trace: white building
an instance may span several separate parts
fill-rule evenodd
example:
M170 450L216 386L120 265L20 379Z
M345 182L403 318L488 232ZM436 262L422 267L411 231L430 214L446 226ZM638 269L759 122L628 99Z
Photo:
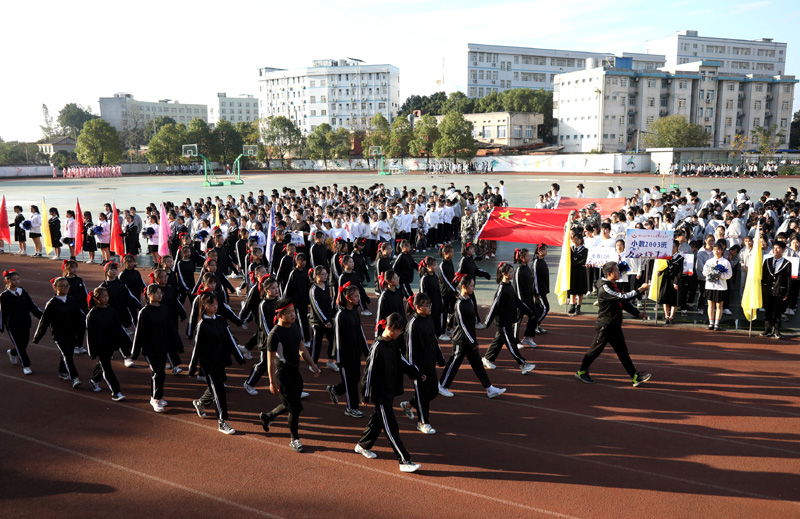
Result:
M663 38L646 41L646 52L664 54L666 58L666 67L671 70L677 66L696 61L709 60L720 62L719 73L784 75L787 49L787 43L774 42L772 38L763 38L756 40L748 40L699 36L696 30L683 30Z
M112 97L99 99L101 117L119 131L133 129L144 126L150 121L162 116L169 116L178 123L189 124L193 119L199 118L208 123L207 108L206 104L187 104L174 100L167 99L151 102L135 100L132 94L124 93L117 93Z
M788 143L792 111L794 85L798 82L793 76L767 76L720 73L721 63L716 61L699 61L677 66L670 70L636 70L621 68L598 67L556 76L553 116L557 121L557 140L566 152L612 151L635 149L637 140L656 119L678 113L691 122L703 126L711 136L710 147L727 147L736 134L750 136L755 128L776 125L779 132L784 132L784 143ZM640 149L645 147L641 140Z
M468 88L467 95L471 98L480 98L492 92L500 92L513 88L526 88L552 90L554 79L557 74L586 69L587 62L602 63L612 66L617 58L613 54L589 52L477 44L469 43L468 48ZM630 66L637 70L657 69L665 65L664 56L635 53L623 53L622 57L631 59Z
M210 104L208 110L208 124L214 125L221 120L226 120L232 123L241 122L251 122L255 121L259 118L258 101L253 95L242 95L235 97L229 97L224 93L218 93L215 101Z
M473 137L481 143L513 148L538 144L543 142L539 135L539 129L544 123L544 115L540 113L520 112L491 112L488 113L463 114L464 119L473 123ZM438 123L442 123L444 115L435 116Z
M333 129L368 130L371 118L380 113L391 123L397 115L400 104L399 81L399 69L391 65L368 65L349 58L338 60L314 60L311 67L289 70L270 68L259 68L259 112L262 118L273 116L285 116L291 120L306 135L323 122L329 124Z

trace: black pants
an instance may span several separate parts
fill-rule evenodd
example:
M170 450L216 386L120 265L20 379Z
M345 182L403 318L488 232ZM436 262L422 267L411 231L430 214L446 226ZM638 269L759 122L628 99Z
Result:
M303 408L300 395L303 389L303 381L299 371L299 367L282 365L278 367L276 372L280 391L278 392L282 403L266 414L268 419L271 421L281 414L288 413L288 422L290 433L292 439L299 439L299 416Z
M479 309L475 295L474 296L474 293L469 296L472 302L475 309L476 321L476 323L480 323L481 319L479 313Z
M763 305L765 312L765 332L770 333L780 333L781 316L786 309L788 301L784 301L782 297L770 295L765 293L763 297Z
M209 407L214 403L216 409L219 421L227 420L228 416L226 392L225 384L226 376L224 368L214 366L204 365L203 369L205 373L207 383L207 387L203 394L199 399L203 406Z
M333 387L337 395L346 395L346 399L347 407L354 410L359 408L360 399L359 394L360 364L347 362L348 363L339 363L341 382Z
M301 333L301 339L304 343L310 341L309 326L309 320L307 310L307 306L301 309L300 307L296 306L297 323L299 326Z
M382 431L385 431L394 452L400 463L410 462L410 455L404 446L399 436L399 429L397 421L392 408L394 402L385 402L387 403L375 404L375 408L357 444L365 449L370 450L373 446Z
M414 396L410 402L411 406L417 409L419 416L419 421L423 423L430 424L429 417L429 402L438 397L438 378L435 367L419 370L425 375L426 379L424 382L418 379L413 381L414 387Z
M544 319L549 313L550 309L550 304L546 294L540 296L538 300L541 306L537 325L540 326Z
M698 281L696 276L681 276L679 283L679 289L678 293L679 301L679 306L681 310L686 310L688 306L693 304L697 291Z
M317 363L321 354L322 348L322 343L323 339L327 339L328 345L327 355L329 359L334 359L333 350L334 338L333 327L326 327L323 325L312 325L311 355L315 363Z
M481 360L479 349L477 344L461 343L454 340L453 349L453 354L448 360L444 369L442 379L442 387L449 388L454 380L457 373L465 356L468 360L475 374L485 389L492 385Z
M585 355L579 371L588 371L593 362L603 351L607 343L611 345L618 357L627 373L632 377L636 374L636 370L630 357L622 330L621 326L605 325L598 323L595 328L596 334L593 343Z
M401 282L400 285L403 295L406 299L411 296L415 294L414 293L409 282Z
M75 346L74 341L60 341L56 340L55 343L61 355L58 370L59 374L65 374L69 376L69 378L73 380L78 378L78 372L75 366L73 359L74 350Z
M248 378L246 382L249 386L253 387L259 382L263 375L267 372L268 366L268 361L269 351L260 351L260 361L254 365Z
M532 309L534 315L528 316L526 325L524 329L523 337L535 337L537 327L539 322L538 309L532 300L528 302L525 302L528 307ZM522 322L525 318L525 314L518 312L517 315L517 321L514 325L514 335L517 340L519 340L519 333L522 328Z
M99 357L91 378L95 383L99 383L101 380L105 380L113 396L120 391L120 384L113 370L111 362L111 355L104 355Z
M9 322L8 329L9 337L14 347L11 350L11 356L18 357L23 367L30 367L31 363L27 352L27 348L30 338L30 328L24 328L14 329L13 330Z
M146 356L144 357L151 370L151 399L160 400L163 396L165 377L166 354L164 353Z
M496 334L486 353L485 358L491 362L494 362L498 356L504 344L508 346L509 351L519 365L523 365L526 361L521 355L519 351L515 334L511 324L498 324Z
M431 313L431 317L433 321L436 338L444 334L446 329L445 324L445 317L442 306L437 308L433 308Z

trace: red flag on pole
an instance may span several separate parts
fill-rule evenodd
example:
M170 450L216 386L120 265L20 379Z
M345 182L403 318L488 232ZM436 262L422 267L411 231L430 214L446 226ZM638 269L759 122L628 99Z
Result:
M9 243L9 248L11 242L9 221L7 211L5 196L3 195L2 199L2 203L0 206L0 240L2 240Z
M75 223L75 241L74 245L75 251L75 255L81 254L83 250L83 233L85 222L82 211L80 206L79 199L76 198Z
M565 234L564 226L568 218L570 210L552 209L535 209L504 207L495 207L476 238L476 239L522 243L557 245L562 245Z
M612 212L617 212L623 209L626 203L626 198L585 198L561 197L555 210L570 209L578 210L588 206L589 204L594 203L596 209L602 217L609 217Z
M119 214L114 201L113 203L112 220L111 225L110 250L121 257L125 255L124 242L122 237L119 219Z

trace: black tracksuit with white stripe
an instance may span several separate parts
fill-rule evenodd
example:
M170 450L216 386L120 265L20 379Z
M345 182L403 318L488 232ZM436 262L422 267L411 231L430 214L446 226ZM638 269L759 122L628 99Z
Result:
M82 279L76 275L72 277L65 277L70 286L68 294L75 299L81 305L81 309L85 314L89 312L88 303L88 291Z
M268 353L267 340L270 332L274 324L274 315L275 317L274 304L277 299L263 299L258 306L257 317L257 323L258 327L256 335L256 346L260 352L260 359L258 363L254 365L246 383L252 387L256 385L268 369Z
M162 305L157 306L148 304L138 313L138 322L134 336L131 358L135 360L139 355L143 355L151 370L151 399L160 400L163 396L165 377L165 367L168 353L173 340L172 336L170 311L166 306Z
M105 280L100 286L107 288L109 296L109 306L115 309L123 326L127 328L136 323L134 318L142 307L140 303L139 298L134 296L123 282L117 278L112 280Z
M513 328L515 323L515 319L518 311L530 317L532 312L523 301L518 298L511 284L506 282L500 282L496 294L485 323L487 327L495 320L497 328L496 334L486 353L485 358L491 362L495 361L503 345L507 345L510 352L519 365L523 365L526 361L520 354Z
M110 361L114 351L119 348L122 343L127 351L131 351L131 341L124 329L115 310L107 305L103 308L95 307L90 310L86 318L88 352L91 358L98 360L91 378L96 383L105 380L113 396L120 391L120 386Z
M79 377L73 361L74 348L82 345L85 333L85 315L76 299L69 296L55 296L46 304L32 342L38 344L50 326L53 338L61 354L61 358L58 370L60 374L67 375L73 380Z
M403 320L404 329L407 323L406 319L405 300L399 287L394 290L386 288L380 294L378 301L376 324L376 332L375 337L378 338L383 331L383 327L377 324L379 321L387 319L392 313L397 313ZM404 334L397 339L404 342Z
M403 394L403 373L415 380L422 375L416 367L408 362L401 354L403 343L398 340L389 340L379 337L373 344L367 359L365 371L362 380L364 402L372 402L375 408L358 443L364 449L370 450L382 431L385 431L394 452L400 463L410 462L410 456L399 437L399 429L393 410L394 398Z
M289 274L284 291L284 297L290 299L294 305L297 317L297 322L301 331L301 339L304 343L310 341L309 321L308 317L310 281L307 272L298 268L294 268Z
M530 314L522 336L531 338L535 337L536 329L539 321L533 297L533 277L531 269L525 264L521 264L517 269L514 275L513 285L517 298L524 303L532 313ZM518 340L522 321L526 314L522 311L518 309L514 331L515 336Z
M453 313L455 304L458 297L458 292L455 286L455 271L452 260L442 259L439 264L437 274L440 291L444 307L443 312L445 317L444 321L446 324L449 320L449 316Z
M193 259L184 260L182 259L177 261L175 269L179 285L179 289L178 291L180 304L183 304L188 296L190 296L195 286L195 279L194 275L195 271L195 263Z
M225 368L232 365L231 356L242 366L245 362L229 329L224 319L217 315L210 317L203 315L197 329L189 376L194 374L193 366L199 364L206 377L207 387L199 400L203 406L215 405L219 421L227 420L228 416L225 383L226 379Z
M337 395L346 395L347 407L353 410L358 409L360 400L358 387L360 375L361 357L369 354L367 342L361 326L359 310L355 307L350 311L343 304L339 309L334 319L334 327L336 362L340 369L341 382L333 387Z
M539 317L539 325L549 313L550 305L547 296L550 293L549 270L545 260L538 257L534 260L532 270L533 276L532 287L534 296L539 298L542 306Z
M475 280L477 286L477 278L482 277L488 280L491 279L490 275L485 271L477 267L474 257L462 256L458 265L457 271L462 274L468 275ZM476 298L474 293L470 296L476 309L476 321L478 322L481 320L478 311L478 307Z
M456 375L465 356L466 356L473 370L484 388L488 388L491 384L481 360L475 329L475 309L471 299L459 296L454 308L453 323L453 353L447 362L442 375L442 386L446 388L450 387Z
M27 354L27 348L30 337L30 331L32 324L31 313L39 319L43 316L42 312L23 288L18 287L16 293L7 289L0 294L0 313L2 317L2 324L0 324L0 331L6 329L14 347L11 351L11 355L19 358L23 367L30 367L30 360Z
M398 275L400 280L400 286L405 297L410 297L413 293L411 286L416 268L416 264L410 253L401 253L396 258L392 267Z
M438 280L437 276L424 271L421 277L419 287L419 292L426 294L431 298L431 317L434 327L436 338L445 333L444 312L444 307Z
M333 307L328 289L314 284L309 290L309 297L311 306L310 323L312 332L311 345L311 354L315 364L319 360L323 338L328 339L328 355L329 359L333 359L334 332L333 323Z
M414 380L415 395L409 403L419 411L419 422L429 424L429 402L438 396L438 377L436 371L436 365L444 366L445 362L435 334L435 329L433 321L428 315L424 317L416 312L409 321L406 330L406 351L409 362L415 365L426 378L426 381Z

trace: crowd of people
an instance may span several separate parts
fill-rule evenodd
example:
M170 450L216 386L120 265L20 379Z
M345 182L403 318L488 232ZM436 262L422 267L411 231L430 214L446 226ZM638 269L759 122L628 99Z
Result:
M670 164L668 173L675 176L688 177L692 176L703 177L724 178L733 177L737 178L741 177L754 178L758 177L767 178L777 178L780 165L777 161L768 161L763 163L753 162L742 162L735 165L727 162L723 163L705 162L698 163L688 162L682 164L674 163ZM795 164L796 160L792 160L790 164Z
M62 260L61 244L69 248L60 276L52 280L54 295L41 310L22 287L21 273L12 268L2 272L7 287L0 297L2 324L10 336L9 360L31 375L32 362L27 350L34 316L39 319L32 341L37 344L50 331L60 355L58 375L77 388L82 384L72 357L87 352L98 362L89 381L95 392L105 383L113 400L124 400L111 358L118 353L128 368L143 356L151 372L150 404L156 412L164 412L166 371L197 376L207 387L192 403L200 418L214 410L221 433L235 433L227 420L226 367L254 359L242 389L255 396L262 378L281 403L259 416L265 432L281 414L287 414L292 448L301 453L299 422L304 396L301 359L316 377L322 366L340 374L340 382L325 389L334 405L344 399L346 417L363 418L362 403L375 406L355 451L370 459L377 436L384 430L404 472L418 469L399 437L392 401L403 393L403 373L412 378L413 395L398 406L423 434L434 434L431 402L438 396L453 397L451 386L465 357L489 399L506 391L493 385L488 375L505 346L523 376L535 370L522 351L533 347L549 310L550 277L546 244L518 249L489 273L477 263L496 256L496 243L474 239L494 207L506 204L504 183L473 192L470 187L388 188L378 183L365 188L329 186L277 190L164 204L170 227L169 254L158 254L159 208L150 203L141 218L133 206L118 217L125 248L119 264L109 249L112 207L107 203L94 222L91 211L83 212L84 228L77 228L74 211L67 211L63 232L57 208L50 208L46 223L33 205L27 218L21 206L15 206L14 237L23 255L30 236L37 257L43 257L41 225L49 225L54 260ZM603 218L592 204L570 215L570 315L580 314L583 297L596 292L598 309L596 336L575 377L590 384L589 367L608 342L614 348L636 387L651 377L634 369L621 330L623 308L639 318L645 315L637 307L653 276L653 262L626 258L624 238L627 228L664 229L675 231L674 254L662 276L659 298L671 323L677 309L708 307L709 328L718 330L721 316L728 312L733 283L757 244L764 250L766 334L780 338L781 313L795 311L798 295L797 283L789 279L786 256L800 256L799 209L793 187L780 199L766 192L753 201L744 189L731 198L715 188L704 201L693 190L660 192L657 187L635 191L621 210ZM101 251L105 282L90 290L78 275L75 235L81 233L87 263L94 263L96 249ZM614 247L619 257L599 268L586 266L587 247ZM498 285L488 310L479 308L473 291L479 279L493 280ZM155 267L144 279L138 269L140 239L146 240ZM480 354L476 330L495 325L495 335L484 355ZM251 322L256 329L244 344L238 344L229 328ZM556 208L561 197L558 183L544 197ZM694 268L684 269L684 256L693 252ZM184 356L184 337L193 344L189 361ZM238 313L231 306L233 294L243 297ZM610 189L609 197L625 197L619 187ZM448 359L439 344L453 343ZM370 311L371 295L378 303Z

